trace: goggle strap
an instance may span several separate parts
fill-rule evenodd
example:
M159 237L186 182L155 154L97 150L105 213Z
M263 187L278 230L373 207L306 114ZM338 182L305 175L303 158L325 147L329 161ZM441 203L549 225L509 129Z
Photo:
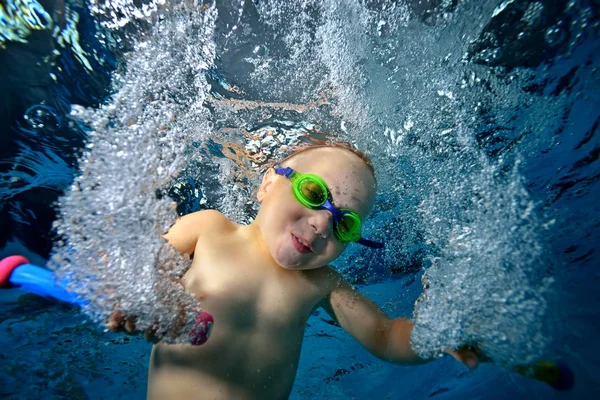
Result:
M276 174L284 176L289 179L291 178L294 173L294 171L292 168L288 167L283 168L275 167L275 170Z
M383 248L384 246L384 244L379 242L377 242L362 238L360 238L357 243L372 248Z

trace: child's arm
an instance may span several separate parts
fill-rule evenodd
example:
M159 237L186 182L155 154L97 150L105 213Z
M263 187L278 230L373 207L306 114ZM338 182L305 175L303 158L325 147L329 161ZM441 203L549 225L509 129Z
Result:
M337 272L331 271L332 285L329 294L320 305L347 331L362 345L373 354L384 361L400 364L418 364L430 361L422 359L412 350L410 343L410 337L414 324L408 319L403 318L391 319L373 302L359 293L344 279ZM459 361L472 368L476 366L478 361L477 354L473 351L465 348L455 352L447 351Z

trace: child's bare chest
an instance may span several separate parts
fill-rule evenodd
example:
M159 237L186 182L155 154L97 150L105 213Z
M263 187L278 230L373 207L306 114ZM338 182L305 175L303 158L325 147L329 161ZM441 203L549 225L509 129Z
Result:
M295 329L302 328L310 312L321 296L319 287L308 279L302 272L288 271L281 268L267 265L261 259L240 249L232 249L225 246L208 246L203 252L195 254L193 266L184 278L184 284L201 302L204 309L212 313L215 319L241 333L245 330L256 331L263 329Z

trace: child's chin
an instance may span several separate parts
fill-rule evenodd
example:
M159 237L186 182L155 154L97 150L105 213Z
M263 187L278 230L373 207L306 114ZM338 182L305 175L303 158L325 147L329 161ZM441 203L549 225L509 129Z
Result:
M286 270L293 271L298 271L314 269L314 268L307 266L299 266L295 267L285 268Z
M286 261L281 262L277 261L278 265L284 269L292 271L295 270L299 270L306 269L306 266L302 265L302 264L286 262Z
M317 265L303 264L285 265L280 263L278 264L283 268L287 270L293 271L308 270L319 268L319 266Z
M290 260L286 259L284 260L276 260L277 264L284 269L292 271L311 269L314 269L309 265L307 265L304 263L299 262L295 260Z
M302 255L293 250L287 249L280 249L284 251L276 251L271 253L272 257L279 266L287 270L293 271L302 270L306 270L318 268L319 267L311 264L314 264L314 260L311 260L311 257L306 257L306 254ZM313 261L311 263L306 261Z

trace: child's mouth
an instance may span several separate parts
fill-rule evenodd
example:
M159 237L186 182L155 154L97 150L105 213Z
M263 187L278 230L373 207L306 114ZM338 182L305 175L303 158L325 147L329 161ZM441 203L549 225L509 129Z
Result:
M302 244L302 239L300 239L294 235L292 233L292 243L294 248L300 253L311 253L312 251L309 246L308 246L303 243Z

